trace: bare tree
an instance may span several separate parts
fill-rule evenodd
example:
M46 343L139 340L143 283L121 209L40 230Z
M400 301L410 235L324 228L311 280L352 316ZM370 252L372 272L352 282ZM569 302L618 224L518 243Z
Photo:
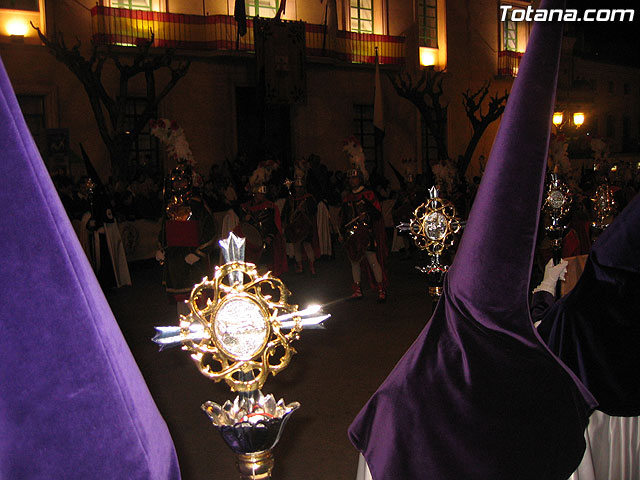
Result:
M102 139L109 153L112 173L116 178L124 178L126 174L125 166L132 147L138 136L151 119L155 118L158 105L189 69L190 61L175 62L173 52L169 51L158 54L151 54L150 49L153 42L153 33L150 39L135 48L135 54L131 58L130 63L123 63L124 56L114 51L109 47L100 50L94 43L90 58L86 59L80 52L80 40L71 48L67 47L62 34L57 34L51 39L47 38L40 29L32 25L37 31L40 38L57 60L66 65L82 84L87 94ZM133 127L126 122L126 104L129 93L129 81L139 75L144 75L146 86L146 102ZM120 75L118 86L111 95L103 83L103 69L108 61L113 62ZM156 71L166 68L170 73L170 79L158 90L156 83Z
M423 70L415 77L409 72L403 72L388 76L397 94L411 102L417 107L423 118L428 132L435 138L438 154L438 159L448 159L449 155L446 140L446 105L442 105L441 98L443 93L442 82L444 71L439 71L432 68Z
M504 111L509 95L506 90L503 96L494 95L490 97L487 112L483 114L482 109L484 101L488 94L491 82L487 81L476 92L472 93L468 90L463 94L463 104L467 116L471 124L473 131L472 137L469 141L464 153L457 166L460 175L464 175L479 141L489 125L500 117Z
M442 84L444 71L437 71L431 67L421 71L415 76L408 72L402 72L398 74L388 76L397 94L414 104L421 114L429 134L435 139L439 160L448 160L454 163L460 182L464 182L465 173L477 145L489 124L498 119L503 112L508 98L508 92L501 96L495 95L490 97L487 112L483 114L483 105L488 94L490 85L489 81L472 94L469 90L463 94L463 104L473 130L473 134L468 143L464 153L457 159L450 158L446 139L446 110L447 106L442 104L443 89ZM430 170L429 164L422 167Z

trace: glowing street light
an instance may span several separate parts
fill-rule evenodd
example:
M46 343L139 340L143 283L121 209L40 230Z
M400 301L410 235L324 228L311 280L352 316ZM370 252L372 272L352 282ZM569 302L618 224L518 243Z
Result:
M560 126L563 122L563 113L561 112L555 112L553 115L552 122L558 129Z
M584 123L585 119L585 114L581 112L577 112L573 114L573 121L574 125L578 128Z
M571 124L577 128L579 128L584 124L585 120L585 114L582 112L575 112L572 114L565 115L563 111L557 111L553 113L552 122L556 128L558 132L563 131L561 130L569 124Z

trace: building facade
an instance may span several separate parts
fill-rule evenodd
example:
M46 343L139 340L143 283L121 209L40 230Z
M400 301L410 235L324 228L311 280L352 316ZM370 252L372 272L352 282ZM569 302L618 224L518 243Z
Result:
M472 132L462 104L462 92L474 92L491 80L490 95L501 94L510 89L529 35L530 24L500 19L503 5L524 9L531 2L486 0L467 2L460 0L332 0L316 1L288 0L281 18L292 25L302 22L304 43L300 62L285 41L261 48L256 41L256 17L273 18L280 6L278 0L245 0L248 33L239 37L235 14L236 0L194 2L185 0L100 0L97 5L88 0L0 0L0 53L43 156L51 168L66 168L74 175L81 174L78 145L83 144L104 180L111 174L109 157L100 136L86 93L74 75L48 52L31 27L13 30L8 25L32 22L51 38L62 33L69 49L79 40L79 51L88 59L94 43L98 48L115 50L123 59L134 56L135 45L154 36L151 53L174 49L176 59L191 61L189 70L158 107L157 117L175 120L184 130L200 170L205 174L212 165L234 160L239 154L271 157L285 164L316 153L331 170L346 168L341 143L352 134L362 141L370 168L377 167L389 177L388 162L401 168L403 158L417 159L418 166L439 160L416 107L396 94L387 76L409 71L416 77L424 67L444 70L442 103L446 108L448 153L453 159L464 152ZM620 92L632 91L637 110L626 112L623 92L619 111L616 106L613 130L618 144L638 142L637 77L624 81L613 69L596 82L606 96L611 81ZM150 163L165 171L172 167L153 138L145 134L136 143L130 159L130 173L141 163ZM382 75L385 135L376 149L373 121L376 50ZM272 102L263 102L265 74L277 87L298 76L297 95L282 94ZM143 80L130 83L127 114L134 120L147 91ZM487 157L499 122L492 123L478 145L473 158ZM115 92L119 82L116 69L106 64L103 74L106 90ZM593 116L599 130L611 132L609 114L604 109ZM590 64L576 60L572 68L573 79L582 71L587 82ZM167 77L157 74L158 89ZM478 165L471 163L470 171L478 171Z

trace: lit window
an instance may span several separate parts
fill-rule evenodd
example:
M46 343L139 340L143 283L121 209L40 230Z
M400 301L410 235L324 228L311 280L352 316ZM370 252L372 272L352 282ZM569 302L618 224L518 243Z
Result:
M418 16L419 32L420 46L432 48L438 48L437 12L437 0L418 0Z
M151 11L152 9L151 4L151 0L111 0L111 6L117 8L121 8L133 10L142 10Z
M361 33L373 33L373 6L372 4L373 0L350 0L350 9L351 31Z
M246 0L246 12L247 16L252 17L256 17L271 18L275 17L280 3L276 0Z
M517 23L510 19L506 19L503 23L503 39L502 37L503 45L503 50L508 51L517 51Z
M527 20L526 15L526 10L521 6L502 1L499 5L498 15L500 31L500 35L499 39L500 45L499 51L504 51L524 53L528 40L532 22Z
M46 35L45 9L44 4L45 0L0 0L0 36L10 38L2 38L3 43L9 39L13 43L27 43L40 45L40 41L35 30L31 28L30 23L39 28Z
M501 2L499 6L498 14L499 30L498 69L498 75L512 77L516 77L518 73L521 58L526 48L528 41L532 22L526 20L526 10L520 6L512 4L508 2Z

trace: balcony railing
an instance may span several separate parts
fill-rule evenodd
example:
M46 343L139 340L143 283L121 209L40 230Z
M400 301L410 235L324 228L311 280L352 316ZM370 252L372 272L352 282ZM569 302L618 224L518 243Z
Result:
M91 8L92 22L92 38L95 45L118 45L131 46L150 40L152 31L154 36L153 47L161 47L203 51L234 51L255 52L254 42L253 21L247 18L247 33L236 42L237 25L232 15L212 15L204 16L142 11L98 6ZM403 64L405 60L404 37L400 36L365 34L343 31L338 31L334 40L325 34L325 26L307 23L305 26L307 55L313 57L327 57L353 63L375 63L375 47L378 47L379 60L381 64Z
M524 53L522 52L504 50L498 52L498 75L501 76L517 77L520 61Z

